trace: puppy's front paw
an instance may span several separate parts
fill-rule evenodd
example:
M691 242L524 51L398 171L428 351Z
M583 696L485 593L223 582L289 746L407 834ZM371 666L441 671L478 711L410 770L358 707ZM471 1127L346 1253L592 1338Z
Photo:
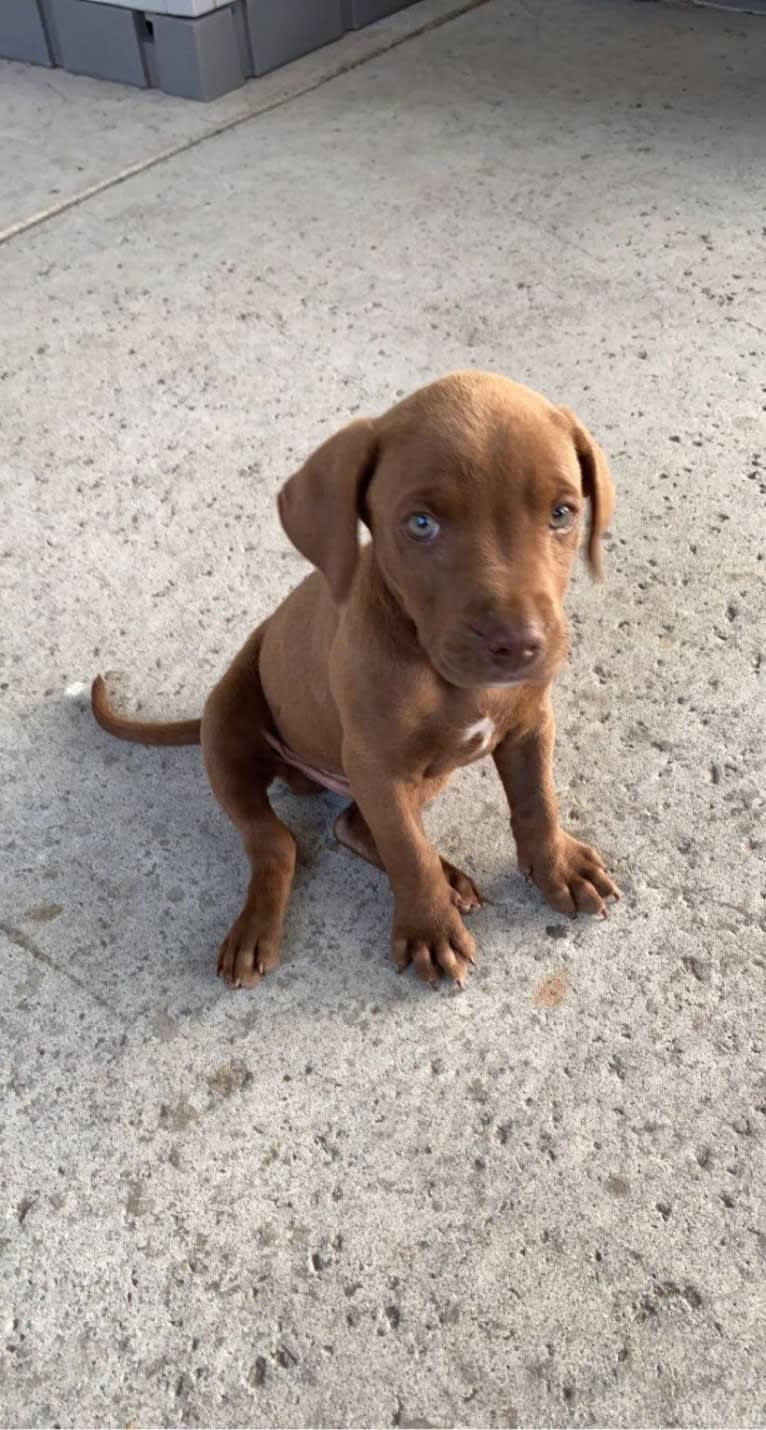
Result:
M421 914L416 910L398 910L394 922L392 941L393 960L401 973L412 963L417 975L424 981L435 986L443 972L462 988L471 967L476 961L475 942L465 927L457 909L452 903L446 903Z
M606 899L620 899L620 892L607 871L599 854L591 847L578 841L561 829L553 842L544 846L519 849L519 865L523 873L535 883L551 906L560 912L576 916L579 911L607 918Z
M260 915L258 910L246 906L233 925L223 942L219 951L217 972L231 988L253 988L267 972L274 970L280 964L279 943L280 929L266 916Z

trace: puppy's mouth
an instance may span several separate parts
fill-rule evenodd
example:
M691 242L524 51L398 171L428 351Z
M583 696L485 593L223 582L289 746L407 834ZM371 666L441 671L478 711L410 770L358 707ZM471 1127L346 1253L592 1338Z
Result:
M494 656L474 645L443 643L438 650L429 651L430 660L438 672L448 683L461 688L489 687L498 688L511 688L526 685L546 685L556 677L566 658L568 640L564 637L551 639L535 658L520 662Z
M431 654L432 663L440 675L450 684L460 688L491 687L500 688L518 687L528 684L546 684L553 680L562 660L552 661L546 657L520 667L510 667L502 662L471 659L460 659L441 652L437 655Z

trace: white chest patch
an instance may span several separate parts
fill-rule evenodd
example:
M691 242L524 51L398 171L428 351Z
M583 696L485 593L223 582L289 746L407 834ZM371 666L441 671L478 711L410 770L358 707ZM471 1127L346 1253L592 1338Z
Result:
M488 715L471 724L463 733L463 743L470 743L476 740L481 740L479 753L483 754L489 750L495 731L495 723Z

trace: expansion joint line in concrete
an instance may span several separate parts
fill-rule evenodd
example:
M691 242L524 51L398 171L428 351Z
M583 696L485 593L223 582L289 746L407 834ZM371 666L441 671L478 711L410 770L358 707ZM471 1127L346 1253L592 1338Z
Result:
M169 160L192 150L225 133L290 104L308 94L312 93L345 74L362 67L371 61L429 32L440 28L467 13L493 2L493 0L462 0L445 14L431 19L403 35L388 37L363 56L339 64L332 72L273 101L236 116L191 139L181 142L130 166L66 199L0 230L0 246L101 194Z

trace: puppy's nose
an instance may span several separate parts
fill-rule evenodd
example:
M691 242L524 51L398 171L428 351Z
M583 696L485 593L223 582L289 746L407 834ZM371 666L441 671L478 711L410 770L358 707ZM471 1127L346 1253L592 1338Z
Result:
M489 617L472 623L471 628L485 646L489 654L495 659L511 667L528 665L543 651L544 637L541 627L530 621L511 626L495 618Z

